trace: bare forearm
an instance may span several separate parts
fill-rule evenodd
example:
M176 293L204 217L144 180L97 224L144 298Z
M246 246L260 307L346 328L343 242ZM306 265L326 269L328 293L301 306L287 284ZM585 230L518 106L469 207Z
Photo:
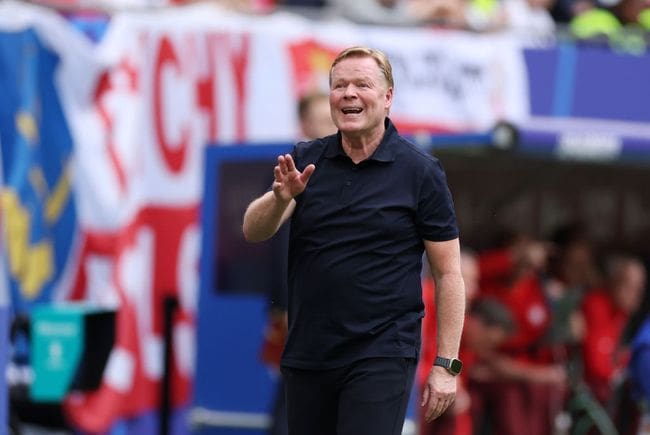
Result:
M458 238L447 241L440 242L424 240L424 244L431 272L434 278L436 291L437 339L437 355L447 358L457 357L459 350L465 311L465 287L461 273L460 260L460 243Z
M250 242L258 242L266 240L273 236L282 224L286 221L293 211L296 202L292 199L287 202L279 200L271 190L262 196L253 201L248 207L245 213L243 221L243 231L245 239Z
M463 280L460 272L452 272L437 277L434 275L436 282L436 313L438 321L437 336L437 354L444 357L457 357L458 354L464 319L465 309L465 292Z

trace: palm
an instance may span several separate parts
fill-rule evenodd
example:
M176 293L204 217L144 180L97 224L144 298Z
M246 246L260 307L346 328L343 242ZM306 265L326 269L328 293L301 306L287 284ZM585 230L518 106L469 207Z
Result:
M273 184L273 189L275 196L284 201L288 201L303 192L309 179L316 167L312 164L308 165L303 172L298 171L290 154L282 156L278 156L278 164L274 169L275 180Z

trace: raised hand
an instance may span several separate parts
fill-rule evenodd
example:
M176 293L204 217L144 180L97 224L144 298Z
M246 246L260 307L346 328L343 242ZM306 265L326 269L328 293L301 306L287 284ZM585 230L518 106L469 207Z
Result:
M278 163L274 169L274 175L275 179L272 187L274 194L278 200L286 202L303 192L309 180L315 169L315 165L309 164L302 172L298 171L290 154L278 156Z

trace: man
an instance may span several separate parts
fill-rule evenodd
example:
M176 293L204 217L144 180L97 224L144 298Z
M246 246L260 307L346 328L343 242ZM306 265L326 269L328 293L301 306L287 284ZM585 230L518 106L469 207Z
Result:
M460 363L457 359L464 312L464 287L460 272L458 231L451 197L439 162L399 136L388 116L393 97L392 67L383 52L355 46L340 53L330 68L330 105L332 118L339 131L336 135L297 144L291 154L279 156L272 190L252 202L244 215L243 230L247 241L261 241L272 237L281 225L291 217L289 252L289 334L282 358L282 370L286 381L289 435L395 435L401 432L418 357L423 310L420 282L422 252L426 253L436 283L439 321L438 364L432 368L421 400L429 420L436 418L453 402Z

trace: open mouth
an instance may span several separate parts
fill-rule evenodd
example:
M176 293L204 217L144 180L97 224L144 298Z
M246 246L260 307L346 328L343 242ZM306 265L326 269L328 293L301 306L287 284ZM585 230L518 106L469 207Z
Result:
M347 107L349 108L345 108L341 109L342 112L347 115L348 114L358 114L362 112L363 110L362 108L358 107Z

